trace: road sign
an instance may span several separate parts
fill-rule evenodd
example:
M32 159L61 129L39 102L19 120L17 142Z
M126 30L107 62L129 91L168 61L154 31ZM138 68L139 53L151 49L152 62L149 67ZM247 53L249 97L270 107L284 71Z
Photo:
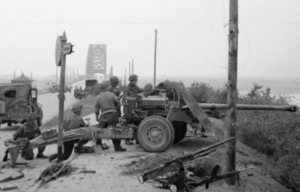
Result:
M62 49L61 40L61 36L58 36L56 40L56 43L55 56L56 65L59 66L61 65L61 53Z
M63 47L63 54L66 54L64 55L69 54L73 53L73 46L75 46L70 43L66 43Z

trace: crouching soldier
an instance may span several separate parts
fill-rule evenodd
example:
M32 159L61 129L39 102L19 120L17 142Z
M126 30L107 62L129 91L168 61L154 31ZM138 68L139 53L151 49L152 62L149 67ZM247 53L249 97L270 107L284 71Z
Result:
M36 116L35 114L32 114L24 125L19 128L15 134L14 132L13 139L13 140L17 140L19 138L26 138L30 140L34 139L35 138L39 135L41 134L41 132L36 122L37 117ZM33 149L23 149L21 155L22 157L27 160L32 160L34 157ZM49 158L43 154L44 150L45 150L45 146L43 147L39 147L38 149L38 153L36 157L36 158L40 158L42 159Z
M95 112L96 118L99 122L99 128L106 128L110 125L115 125L119 123L118 114L117 110L120 106L120 103L118 97L113 93L108 91L109 89L110 84L108 81L104 81L100 84L101 89L101 93L97 97L95 105ZM112 139L115 151L126 151L126 149L121 147L121 140L119 139ZM97 139L97 144L102 146L103 149L102 141L101 139ZM99 117L100 111L101 112L100 119Z
M63 125L63 129L65 132L87 126L82 117L80 116L82 111L83 107L82 105L74 105L72 108L73 115L70 116L64 119ZM75 152L80 154L82 146L88 142L87 140L83 141L76 140L72 140L63 143L63 155L62 160L64 160L68 159L71 155L75 144L78 143L76 147L75 148ZM49 158L49 160L50 162L55 159L57 158L57 154L52 154Z

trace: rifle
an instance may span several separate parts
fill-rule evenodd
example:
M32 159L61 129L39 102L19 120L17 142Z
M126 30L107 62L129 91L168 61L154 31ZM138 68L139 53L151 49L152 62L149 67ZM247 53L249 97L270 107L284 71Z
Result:
M205 184L205 188L208 189L210 183L215 181L225 179L223 178L228 178L233 176L237 176L237 180L239 185L240 179L240 175L239 177L240 172L248 170L253 168L252 166L247 168L241 169L236 171L220 174L216 174L219 172L220 166L216 165L213 169L210 177L207 177L203 179L197 180L191 181L193 180L187 181L187 183L188 187L193 189L204 184Z
M233 137L225 140L203 148L195 152L189 153L185 155L177 157L174 159L154 169L140 175L138 177L139 182L142 184L142 183L152 181L161 185L160 187L166 188L175 187L171 185L175 185L177 189L183 190L184 188L188 189L187 182L187 177L185 174L183 163L201 157L205 156L212 152L216 150L217 147L231 141L236 138Z

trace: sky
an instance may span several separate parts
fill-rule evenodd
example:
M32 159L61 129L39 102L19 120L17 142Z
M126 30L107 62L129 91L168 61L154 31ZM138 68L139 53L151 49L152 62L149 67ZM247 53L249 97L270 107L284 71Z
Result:
M107 44L107 68L114 66L114 74L122 78L130 62L134 59L134 72L141 77L153 77L154 51L154 30L158 29L157 60L157 77L178 80L182 78L227 78L228 52L227 36L228 30L229 0L87 0L83 1L75 0L8 0L0 0L0 75L13 75L14 69L18 75L22 72L29 75L32 71L33 76L47 76L56 74L55 55L55 42L57 37L65 31L69 42L75 45L73 54L67 56L67 66L78 67L81 74L84 74L89 44ZM239 33L238 78L290 78L299 78L300 68L300 0L250 0L239 0Z

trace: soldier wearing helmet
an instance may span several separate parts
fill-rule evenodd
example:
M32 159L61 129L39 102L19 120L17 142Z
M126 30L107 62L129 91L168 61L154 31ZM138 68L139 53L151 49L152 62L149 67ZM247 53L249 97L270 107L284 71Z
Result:
M18 138L26 138L30 140L34 139L36 137L41 134L41 132L38 126L36 121L37 117L35 114L31 114L31 115L27 120L25 124L18 129L16 133L14 133L13 138L13 140L18 140ZM32 160L34 156L33 149L23 149L21 155L22 157L27 160ZM48 158L48 157L43 154L44 150L45 150L45 146L43 147L39 147L38 150L37 158L43 158L41 159Z
M86 127L87 125L84 121L82 117L80 116L83 108L83 106L78 104L76 104L72 107L72 112L74 113L70 116L65 118L63 122L63 129L64 131L68 131L76 129L83 127ZM62 160L64 160L68 159L71 155L73 151L73 147L74 148L76 153L81 153L81 150L84 144L85 144L89 141L85 140L81 141L77 140L70 140L72 141L67 141L63 143L64 151L63 155ZM56 153L50 156L49 159L50 162L58 157ZM78 143L76 147L73 146L77 143Z
M113 93L117 96L119 97L121 92L117 87L119 85L119 81L118 77L114 76L113 76L111 77L110 78L110 86L109 91Z
M114 76L113 76L111 77L110 78L110 83L109 92L115 93L114 94L118 97L119 97L121 93L120 89L117 86L119 85L119 81L118 77ZM121 107L119 107L117 108L118 116L121 117Z
M143 89L142 89L137 86L138 76L134 74L132 74L131 76L130 74L129 81L130 81L126 90L126 96L134 96L138 94L139 93L143 92Z
M95 112L96 118L99 122L98 128L106 128L110 125L114 125L119 123L119 116L117 110L120 106L120 102L118 97L113 93L109 91L110 82L106 81L104 81L100 84L101 86L101 93L97 97L95 105ZM121 151L126 151L126 149L121 147L121 140L119 139L112 139L115 151L117 152L118 151L123 152ZM98 144L102 146L103 149L102 140L98 138L97 143ZM100 117L99 118L100 111L101 113Z
M143 98L146 98L152 93L153 89L153 85L149 83L145 85L143 89L143 91L144 92L137 94Z
M126 97L133 97L137 95L142 92L143 92L143 89L142 89L137 86L138 76L134 74L133 74L129 76L129 81L130 81L124 92L123 102L124 104L124 115L126 111ZM130 145L134 144L129 140L126 140L125 143L126 145Z

